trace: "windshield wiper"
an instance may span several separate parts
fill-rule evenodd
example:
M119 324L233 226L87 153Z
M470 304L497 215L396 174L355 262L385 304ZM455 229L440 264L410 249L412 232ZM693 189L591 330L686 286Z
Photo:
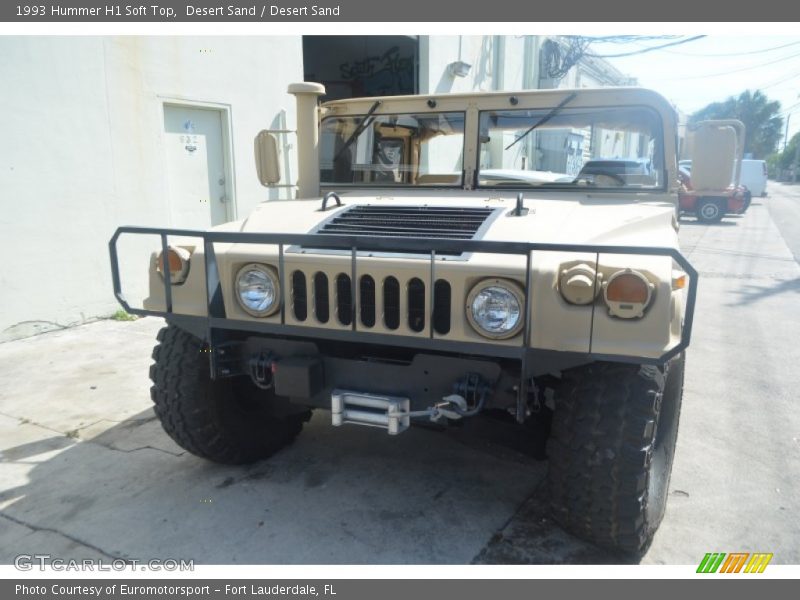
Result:
M371 117L380 105L382 101L378 100L373 104L364 117L361 123L356 128L350 136L345 142L343 146L334 157L333 162L336 162L341 156L371 123Z
M534 130L547 122L557 115L561 110L565 106L576 97L577 93L574 92L569 95L538 122L533 125L506 147L505 150L508 150Z

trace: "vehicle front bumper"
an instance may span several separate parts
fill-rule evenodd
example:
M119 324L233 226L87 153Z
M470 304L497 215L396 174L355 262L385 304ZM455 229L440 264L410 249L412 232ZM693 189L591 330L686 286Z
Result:
M516 361L519 366L518 384L515 391L518 405L517 415L523 414L530 378L544 372L572 365L601 360L647 364L662 364L683 351L690 342L697 287L697 272L676 248L565 244L412 238L403 239L346 235L326 236L220 231L198 231L136 227L120 227L109 242L115 296L123 307L132 314L164 317L207 341L212 349L229 341L230 332L249 333L264 339L323 340L369 347L395 347L415 349L418 354L433 353L455 357ZM590 335L586 352L562 352L532 346L530 293L525 293L524 326L516 343L495 343L491 340L469 341L444 339L434 334L432 318L427 319L428 329L415 336L376 333L360 328L356 319L357 301L352 302L352 328L323 328L301 327L287 322L286 301L281 303L280 314L271 320L241 319L227 314L215 251L215 244L271 245L277 248L277 267L281 290L286 290L285 249L292 246L345 251L349 254L350 282L356 282L360 258L358 247L413 254L419 257L429 257L428 306L435 306L435 274L437 254L477 253L524 256L524 290L531 290L533 253L552 252L593 256L598 263L601 255L633 255L671 258L689 277L679 341L655 355L637 354L606 354L593 349ZM130 307L122 292L116 241L124 234L160 236L162 252L167 253L169 236L201 238L203 247L201 268L205 277L205 314L195 315L178 314L173 309L173 285L168 274L163 278L164 310ZM334 372L348 371L331 356L324 359ZM211 352L211 377L216 377L220 372L216 353ZM591 305L591 323L595 322L596 305ZM352 298L358 298L353 288Z

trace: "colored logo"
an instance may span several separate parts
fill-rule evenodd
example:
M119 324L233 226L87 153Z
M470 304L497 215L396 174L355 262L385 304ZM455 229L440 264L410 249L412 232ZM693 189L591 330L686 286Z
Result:
M696 572L699 573L763 573L773 557L773 553L706 553L699 565Z

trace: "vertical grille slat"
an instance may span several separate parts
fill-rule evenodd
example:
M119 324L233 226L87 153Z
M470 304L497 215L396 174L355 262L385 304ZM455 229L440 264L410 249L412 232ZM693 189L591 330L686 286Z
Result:
M434 296L433 325L435 332L441 335L449 333L451 325L451 286L446 280L438 279L434 285Z
M384 315L384 324L388 329L395 330L399 327L400 321L400 288L398 280L394 277L390 276L385 279L383 283L383 287L384 305L383 309Z
M374 327L376 320L376 291L374 278L369 275L364 275L360 277L359 294L360 321L366 327L370 328Z
M413 278L408 283L407 291L408 297L408 325L411 330L417 332L421 332L425 326L425 284L420 278Z
M302 322L306 320L307 316L308 303L307 298L307 290L305 274L300 271L294 271L292 275L292 300L293 312L295 319Z
M352 324L352 299L351 277L342 273L337 276L335 281L336 285L336 311L339 322L343 325L348 326Z
M329 319L329 303L328 278L326 274L318 271L314 276L313 280L314 290L313 294L314 298L314 309L317 319L322 323L327 323Z

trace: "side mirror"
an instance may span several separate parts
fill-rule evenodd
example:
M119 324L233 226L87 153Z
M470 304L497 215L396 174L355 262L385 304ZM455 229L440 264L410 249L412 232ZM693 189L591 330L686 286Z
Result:
M276 184L281 180L277 138L266 130L262 130L255 138L254 143L254 152L258 179L263 186L268 186Z

